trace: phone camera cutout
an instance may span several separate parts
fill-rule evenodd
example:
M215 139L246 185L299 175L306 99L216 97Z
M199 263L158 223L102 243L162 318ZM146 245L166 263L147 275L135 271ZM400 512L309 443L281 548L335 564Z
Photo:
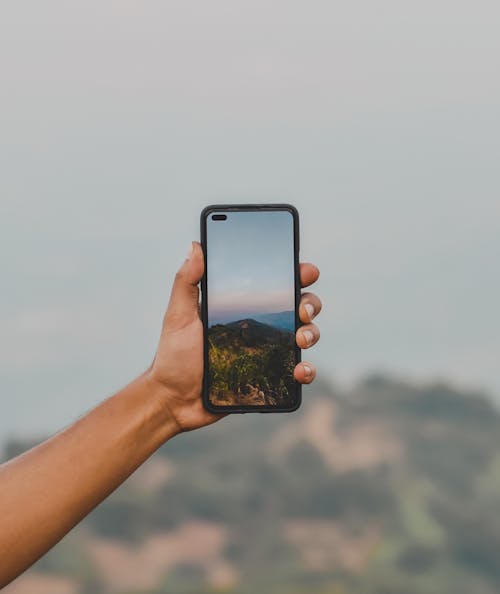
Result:
M223 221L227 219L227 215L223 214L216 214L212 215L212 220L217 221Z

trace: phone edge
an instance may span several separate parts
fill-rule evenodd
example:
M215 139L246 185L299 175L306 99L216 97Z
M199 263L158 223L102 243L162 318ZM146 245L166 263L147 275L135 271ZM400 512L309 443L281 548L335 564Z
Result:
M210 212L224 210L230 211L245 210L287 210L292 214L294 230L294 262L295 302L295 333L300 326L299 308L301 293L299 256L300 252L300 235L299 214L296 207L287 203L258 203L254 204L212 204L203 208L200 214L200 237L204 260L204 273L201 280L201 316L203 327L203 363L202 400L204 408L212 414L281 413L293 412L299 409L302 403L302 384L295 379L295 386L296 402L289 408L278 408L270 406L260 407L242 406L234 407L214 406L210 403L208 391L208 305L206 297L207 293L207 243L206 220ZM301 362L301 350L294 340L294 348L296 365Z

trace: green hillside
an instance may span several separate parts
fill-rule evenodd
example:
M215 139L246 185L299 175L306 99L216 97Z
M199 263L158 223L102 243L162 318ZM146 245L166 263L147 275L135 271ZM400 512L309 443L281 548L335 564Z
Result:
M500 592L500 416L486 396L464 393L443 384L416 386L382 377L370 377L347 395L322 384L305 391L303 407L295 414L234 416L204 430L180 436L167 444L96 511L25 575L41 579L53 578L79 594L235 593L240 594L492 594ZM39 594L26 576L5 590L6 594ZM9 457L24 449L27 444L10 442L5 450Z
M295 366L294 352L295 334L252 319L243 319L223 325L219 324L211 326L208 331L209 353L210 399L212 403L220 405L276 405L288 407L294 404L294 387L293 370Z

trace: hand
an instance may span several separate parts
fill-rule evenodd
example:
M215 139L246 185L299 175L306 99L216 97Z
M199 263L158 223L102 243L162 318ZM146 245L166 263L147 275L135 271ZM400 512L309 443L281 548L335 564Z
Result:
M204 260L201 245L193 241L190 252L176 275L164 320L159 344L155 358L148 372L150 381L161 388L158 393L162 401L162 405L177 424L179 432L192 430L214 422L226 415L214 415L205 410L201 396L203 372L203 327L199 311L199 292L198 285L204 273ZM299 309L300 320L304 323L297 331L296 340L299 347L304 350L315 344L319 339L319 329L311 320L321 311L321 301L314 293L302 293ZM312 383L316 374L315 368L310 362L301 362L295 367L294 378L302 384ZM319 269L312 264L302 263L300 267L301 286L306 287L314 283L319 277Z

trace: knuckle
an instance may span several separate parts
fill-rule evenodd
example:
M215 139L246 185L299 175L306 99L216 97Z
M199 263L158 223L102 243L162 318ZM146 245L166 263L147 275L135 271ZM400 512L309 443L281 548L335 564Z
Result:
M179 268L181 269L178 269L175 275L174 281L176 282L181 281L184 279L184 273L183 268Z

